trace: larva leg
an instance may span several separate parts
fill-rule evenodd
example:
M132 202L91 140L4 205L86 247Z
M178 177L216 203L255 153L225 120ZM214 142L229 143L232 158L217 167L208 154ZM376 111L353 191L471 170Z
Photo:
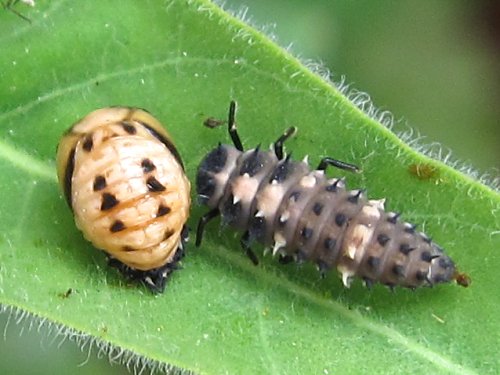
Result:
M240 243L247 256L248 256L254 265L258 265L259 261L256 255L252 250L250 247L249 242L249 231L246 231L243 235L240 240Z
M290 263L294 261L294 257L290 255L280 255L278 259L278 262L283 265L289 264Z
M274 148L275 154L278 159L278 160L282 160L284 156L283 155L283 145L286 140L291 137L296 133L297 129L296 127L289 127L274 143Z
M353 164L352 164L329 157L324 157L320 162L317 168L315 169L325 171L328 166L332 166L341 169L353 172L359 172L360 168Z
M205 226L207 223L216 217L219 216L220 212L218 208L213 208L215 209L210 210L199 219L197 228L196 239L195 243L196 247L199 247L201 243Z
M228 131L231 138L236 149L240 151L244 151L243 148L240 138L237 132L237 128L235 119L236 111L236 102L231 100L230 104L228 118Z

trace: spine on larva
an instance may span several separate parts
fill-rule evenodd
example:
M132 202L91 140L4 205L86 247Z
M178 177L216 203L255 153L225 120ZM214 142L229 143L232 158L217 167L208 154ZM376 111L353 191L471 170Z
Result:
M413 288L451 281L457 276L453 261L426 235L416 230L414 225L401 221L398 214L384 211L384 200L369 200L362 190L347 190L343 179L328 179L322 170L312 170L306 161L298 162L286 157L279 160L274 151L263 151L258 148L243 152L230 145L219 145L206 156L199 166L196 183L200 201L222 216L222 222L244 232L244 241L257 241L272 248L273 255L292 256L299 262L308 261L315 263L322 274L335 267L340 272L344 285L348 287L354 277L360 277L368 287L377 282L391 287L398 286Z

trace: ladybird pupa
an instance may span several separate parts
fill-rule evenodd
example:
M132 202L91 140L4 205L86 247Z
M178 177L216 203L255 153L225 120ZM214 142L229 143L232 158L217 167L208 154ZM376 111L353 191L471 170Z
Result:
M92 112L72 126L63 136L58 146L57 157L58 179L67 202L73 212L76 225L96 248L104 250L108 254L110 265L116 267L128 278L141 281L154 292L162 292L167 278L176 267L183 254L187 235L186 221L188 217L190 205L190 184L185 174L182 161L169 135L158 121L143 109L124 107L109 107Z
M368 287L377 282L390 287L401 286L411 288L430 286L455 280L458 274L453 261L428 236L416 230L416 226L403 221L398 213L384 211L385 199L377 200L369 199L363 190L347 190L343 179L329 178L325 175L326 167L331 166L357 172L357 166L331 158L323 158L316 169L311 169L306 160L298 162L283 153L283 143L296 132L294 127L288 129L273 145L273 149L268 151L257 148L244 151L236 127L235 117L236 103L231 101L227 129L234 145L218 145L204 157L197 170L196 187L199 201L210 209L198 222L196 245L200 245L206 224L215 217L221 216L223 223L243 232L241 244L255 263L256 258L249 246L254 240L272 249L274 255L279 254L284 260L292 258L299 262L312 261L322 273L334 268L339 271L344 285L349 287L353 278L361 278ZM468 284L459 280L460 285Z

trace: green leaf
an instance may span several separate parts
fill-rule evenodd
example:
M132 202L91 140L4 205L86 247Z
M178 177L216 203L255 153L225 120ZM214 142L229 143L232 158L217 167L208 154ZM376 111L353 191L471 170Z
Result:
M0 169L2 173L0 213L0 302L112 345L141 356L137 361L168 364L201 373L299 373L304 374L331 373L435 373L494 374L499 369L500 316L497 271L500 267L499 195L490 188L442 163L417 154L380 123L391 120L374 112L361 94L353 97L372 117L361 111L344 94L261 34L206 1L152 1L40 2L29 14L31 25L7 11L0 12L2 28L0 36ZM239 249L238 236L211 223L202 246L197 250L191 241L183 270L175 272L164 295L154 296L140 286L128 284L116 271L107 267L104 255L81 238L56 183L54 153L61 133L77 120L96 108L114 105L145 107L163 122L176 141L192 181L201 157L220 141L229 142L225 129L210 130L201 124L208 117L225 118L230 99L239 100L238 125L245 146L268 145L289 125L299 126L298 136L286 144L296 158L309 154L313 166L326 154L362 166L363 174L346 176L350 187L366 187L373 198L386 197L389 210L403 211L407 220L419 222L474 281L468 290L451 285L415 291L399 290L393 294L379 286L369 292L358 283L345 290L334 271L321 281L313 266L281 266L267 257L255 268ZM189 225L193 228L205 208L194 205ZM433 170L429 179L410 171L416 166Z

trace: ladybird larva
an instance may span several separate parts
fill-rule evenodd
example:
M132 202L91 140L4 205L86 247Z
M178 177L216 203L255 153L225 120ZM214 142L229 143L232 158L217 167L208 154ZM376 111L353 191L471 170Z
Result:
M233 100L229 110L228 129L233 145L219 145L207 154L200 164L197 172L196 185L199 201L210 209L198 222L196 245L200 246L206 223L220 215L223 223L243 232L241 243L243 248L255 263L257 259L249 247L254 240L272 248L273 255L279 254L284 260L309 261L315 263L320 272L324 273L335 267L340 272L344 286L349 287L354 277L361 278L368 287L377 282L390 287L400 286L414 288L457 280L460 285L467 286L461 280L453 262L436 243L423 233L417 231L415 225L402 221L399 213L385 212L384 199L371 200L366 197L364 190L347 190L343 179L325 177L325 171L328 165L355 172L359 169L354 165L331 158L323 158L317 168L312 170L306 161L294 161L283 153L283 143L294 134L296 129L291 127L273 143L273 150L265 151L258 148L244 151L236 127L235 118L236 104Z
M190 206L190 184L184 172L183 163L169 135L158 121L143 109L124 107L109 107L92 112L72 126L63 136L58 146L57 161L59 182L68 204L73 212L76 225L96 248L104 250L109 255L109 264L117 268L128 278L141 281L154 292L163 292L167 279L183 255L187 234L186 222Z

